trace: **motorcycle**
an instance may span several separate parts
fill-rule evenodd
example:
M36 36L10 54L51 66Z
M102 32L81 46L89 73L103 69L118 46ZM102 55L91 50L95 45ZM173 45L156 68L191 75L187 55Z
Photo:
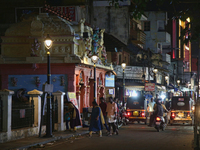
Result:
M158 133L160 129L163 131L165 130L166 126L164 117L157 116L155 120L155 128L157 131Z
M128 117L125 110L121 109L120 108L117 119L117 124L118 128L122 127L122 125L127 125L129 121Z

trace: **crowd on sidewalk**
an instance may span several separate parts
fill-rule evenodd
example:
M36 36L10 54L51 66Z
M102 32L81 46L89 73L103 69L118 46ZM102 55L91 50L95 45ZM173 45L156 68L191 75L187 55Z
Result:
M89 137L92 137L92 133L95 132L99 134L99 137L102 137L102 132L104 125L105 127L107 136L116 135L120 134L119 133L117 126L117 118L119 110L119 106L116 97L114 100L113 97L109 97L109 101L107 104L102 96L100 99L101 103L98 105L96 101L94 101L92 102L93 106L92 111L90 118L89 135ZM65 110L65 114L66 130L69 130L73 132L76 132L76 126L77 126L81 125L80 116L79 112L75 105L66 98L68 97L65 97L66 106L67 106ZM70 123L70 128L69 126Z

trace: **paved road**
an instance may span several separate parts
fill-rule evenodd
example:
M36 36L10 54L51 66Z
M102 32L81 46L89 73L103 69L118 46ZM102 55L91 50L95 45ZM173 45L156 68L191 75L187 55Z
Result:
M119 131L119 135L108 136L104 135L101 139L97 134L93 134L92 138L90 138L86 136L80 136L75 138L77 139L63 139L56 142L54 142L51 146L50 144L52 143L48 143L49 145L45 145L45 146L46 147L41 149L55 150L57 149L62 150L66 149L73 150L114 150L169 150L192 150L193 130L193 126L181 125L168 126L165 131L156 132L156 131L153 127L149 127L145 125L139 124L134 123L136 124L130 124L127 126L123 126ZM36 148L32 148L30 149L34 149Z

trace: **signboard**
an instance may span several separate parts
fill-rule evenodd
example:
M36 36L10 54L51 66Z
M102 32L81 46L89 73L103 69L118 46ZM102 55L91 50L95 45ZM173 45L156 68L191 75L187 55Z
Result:
M73 92L67 92L68 99L77 107L77 110L79 108L78 105L76 97L76 94Z
M111 76L107 75L105 77L105 87L115 87L115 75L109 75Z
M145 83L145 91L155 91L155 83Z
M144 80L143 75L145 75L145 80L148 80L149 77L151 81L152 79L153 81L153 77L151 76L149 76L148 71L148 67L132 66L127 66L125 69L125 73L124 75L125 79L132 79L143 80L143 78ZM114 71L116 72L117 76L117 78L123 78L123 70L121 66L122 65L118 65L114 67ZM152 71L152 68L151 69Z
M113 95L114 93L114 89L109 89L109 94Z

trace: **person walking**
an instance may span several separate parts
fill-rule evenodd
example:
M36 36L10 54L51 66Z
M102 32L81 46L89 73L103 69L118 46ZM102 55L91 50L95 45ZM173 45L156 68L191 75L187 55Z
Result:
M66 95L65 96L64 98L66 103L65 104L68 108L69 111L71 115L70 116L70 123L71 131L77 132L76 131L76 126L82 125L81 124L79 111L75 105L70 101L68 99Z
M111 132L110 131L107 125L106 120L106 115L107 103L106 103L104 98L102 96L100 99L101 103L99 105L103 114L103 115L105 122L104 126L106 127L107 132Z
M66 130L69 130L69 126L70 118L70 113L66 107L65 118L66 126Z
M152 113L153 113L154 109L153 110L155 102L154 101L153 96L148 104L148 109L147 107L148 111L150 117Z
M107 107L106 111L109 125L109 129L110 131L109 135L112 135L111 131L111 127L112 125L113 133L113 134L117 134L117 135L119 134L115 124L117 115L117 105L114 101L113 103L113 98L111 97L109 97L109 103L107 103Z
M153 96L148 104L147 111L148 109L148 115L150 118L149 122L149 126L151 126L151 124L153 121L152 122L153 116L154 108L153 110L155 103L153 98Z
M96 102L97 101L94 101L92 102L93 106L91 116L91 118L89 130L89 137L93 136L92 135L92 132L95 131L95 132L99 132L99 137L102 137L102 134L103 124L105 124L105 123L102 111L101 110L101 109Z

